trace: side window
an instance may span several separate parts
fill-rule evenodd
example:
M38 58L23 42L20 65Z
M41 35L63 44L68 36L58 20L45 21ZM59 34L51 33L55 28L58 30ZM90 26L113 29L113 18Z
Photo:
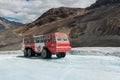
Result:
M38 39L36 39L36 43L40 43L40 40Z
M50 41L50 37L48 36L44 36L44 42L49 42Z
M42 37L38 37L34 39L34 42L37 43L49 42L50 41L50 37L48 36L40 36Z
M44 42L47 42L46 36L44 36Z
M47 42L50 42L50 38L51 37L47 36Z
M28 43L27 42L26 38L24 41L24 44Z
M40 37L36 38L35 39L35 43L40 43L41 41Z
M56 42L56 39L54 38L53 37L52 42Z
M25 44L29 43L28 39L27 38L24 42Z
M62 38L57 38L57 41L62 41Z
M41 38L41 43L43 43L44 42L43 35Z
M63 41L68 41L68 39L67 38L63 38Z
M34 38L32 38L31 41L31 43L34 43Z
M28 43L34 43L34 39L32 38L28 40Z
M45 36L43 36L43 42L45 42L46 38L45 40Z
M50 36L48 36L48 41L50 41Z

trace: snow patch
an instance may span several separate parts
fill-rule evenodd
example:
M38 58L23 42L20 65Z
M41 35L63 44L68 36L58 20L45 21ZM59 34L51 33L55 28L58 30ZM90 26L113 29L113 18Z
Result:
M73 48L71 52L70 53L70 54L75 55L94 55L105 56L109 55L116 56L120 57L120 47L81 47L77 48Z
M22 54L23 53L22 50L17 50L15 51L0 51L0 55L3 54L1 55L6 54L4 55L9 54Z

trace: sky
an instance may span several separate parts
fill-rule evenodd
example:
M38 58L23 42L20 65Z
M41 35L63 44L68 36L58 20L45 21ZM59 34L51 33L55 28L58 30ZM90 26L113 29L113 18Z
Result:
M25 23L29 23L35 20L39 17L45 12L51 8L64 7L62 6L67 7L82 8L88 7L89 6L97 0L0 0L0 17L3 17L9 20L14 21Z

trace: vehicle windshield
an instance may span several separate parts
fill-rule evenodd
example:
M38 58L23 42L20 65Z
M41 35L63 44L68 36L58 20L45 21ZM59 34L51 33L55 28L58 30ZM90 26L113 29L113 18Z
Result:
M68 41L68 39L66 38L58 38L55 40L60 41Z

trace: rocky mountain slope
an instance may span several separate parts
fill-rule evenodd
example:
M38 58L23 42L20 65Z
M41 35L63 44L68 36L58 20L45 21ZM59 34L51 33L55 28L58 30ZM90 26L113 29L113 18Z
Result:
M120 0L97 0L96 3L93 4L89 7L86 9L91 9L98 8L98 7L107 5L116 4L120 3Z
M59 30L57 29L62 27L62 25L63 25L73 18L74 17L78 15L82 15L84 13L84 9L80 8L71 8L65 7L61 7L59 8L53 8L49 10L46 12L33 22L28 24L24 27L16 29L15 31L20 33L24 35L33 34L40 34L53 32L57 30Z
M87 46L85 45L90 46L120 46L120 13L119 15L120 11L120 0L102 0L97 0L96 3L89 7L89 11L87 7L86 12L84 15L76 17L72 22L71 22L73 26L70 27L73 27L70 33L71 38L73 38L72 40L73 46ZM93 5L98 5L99 3L99 6L94 6L93 8ZM105 1L105 3L103 6L104 1ZM91 8L92 6L92 10Z
M25 29L18 30L18 32L22 32L24 34L40 34L53 32L57 31L61 31L66 33L71 36L70 37L70 38L72 46L76 47L77 46L120 46L120 36L119 38L120 32L120 2L119 2L120 0L97 0L94 4L84 10L84 9L76 11L72 11L76 14L75 15L69 16L66 18L62 19L57 16L53 21L48 23L46 22L44 23L46 24L41 24L41 19L45 21L49 21L48 19L50 18L54 18L51 15L52 14L56 16L54 13L58 13L54 9L50 10L35 21L24 28ZM66 9L62 8L59 8L61 9L57 11L64 10ZM63 15L64 13L69 11L63 11ZM50 13L51 10L51 14ZM68 15L70 15L69 13ZM49 18L48 17L49 15Z
M12 29L8 29L4 30L1 30L0 33L0 51L3 50L14 50L22 48L21 47L21 45L22 37L21 37L17 34L12 31Z
M49 10L40 17L33 22L26 25L24 26L26 27L21 27L13 30L12 32L16 33L17 35L20 34L24 36L24 35L33 34L42 34L49 33L57 31L59 31L67 33L70 37L71 44L73 47L84 46L105 46L103 47L112 46L112 47L115 46L115 47L120 46L120 8L120 0L97 0L96 3L85 9L77 8L68 8L64 7L58 8L54 8ZM5 48L0 48L2 49L6 48L4 47Z
M4 50L8 50L6 49L11 50L16 49L20 49L21 46L20 45L22 38L17 34L12 31L14 28L18 28L24 26L24 24L18 22L10 21L4 18L0 17L0 43L0 50L2 50L4 49L1 49L2 48L6 47L5 48Z
M0 30L5 29L18 27L25 25L23 24L18 22L10 21L4 18L0 17Z

